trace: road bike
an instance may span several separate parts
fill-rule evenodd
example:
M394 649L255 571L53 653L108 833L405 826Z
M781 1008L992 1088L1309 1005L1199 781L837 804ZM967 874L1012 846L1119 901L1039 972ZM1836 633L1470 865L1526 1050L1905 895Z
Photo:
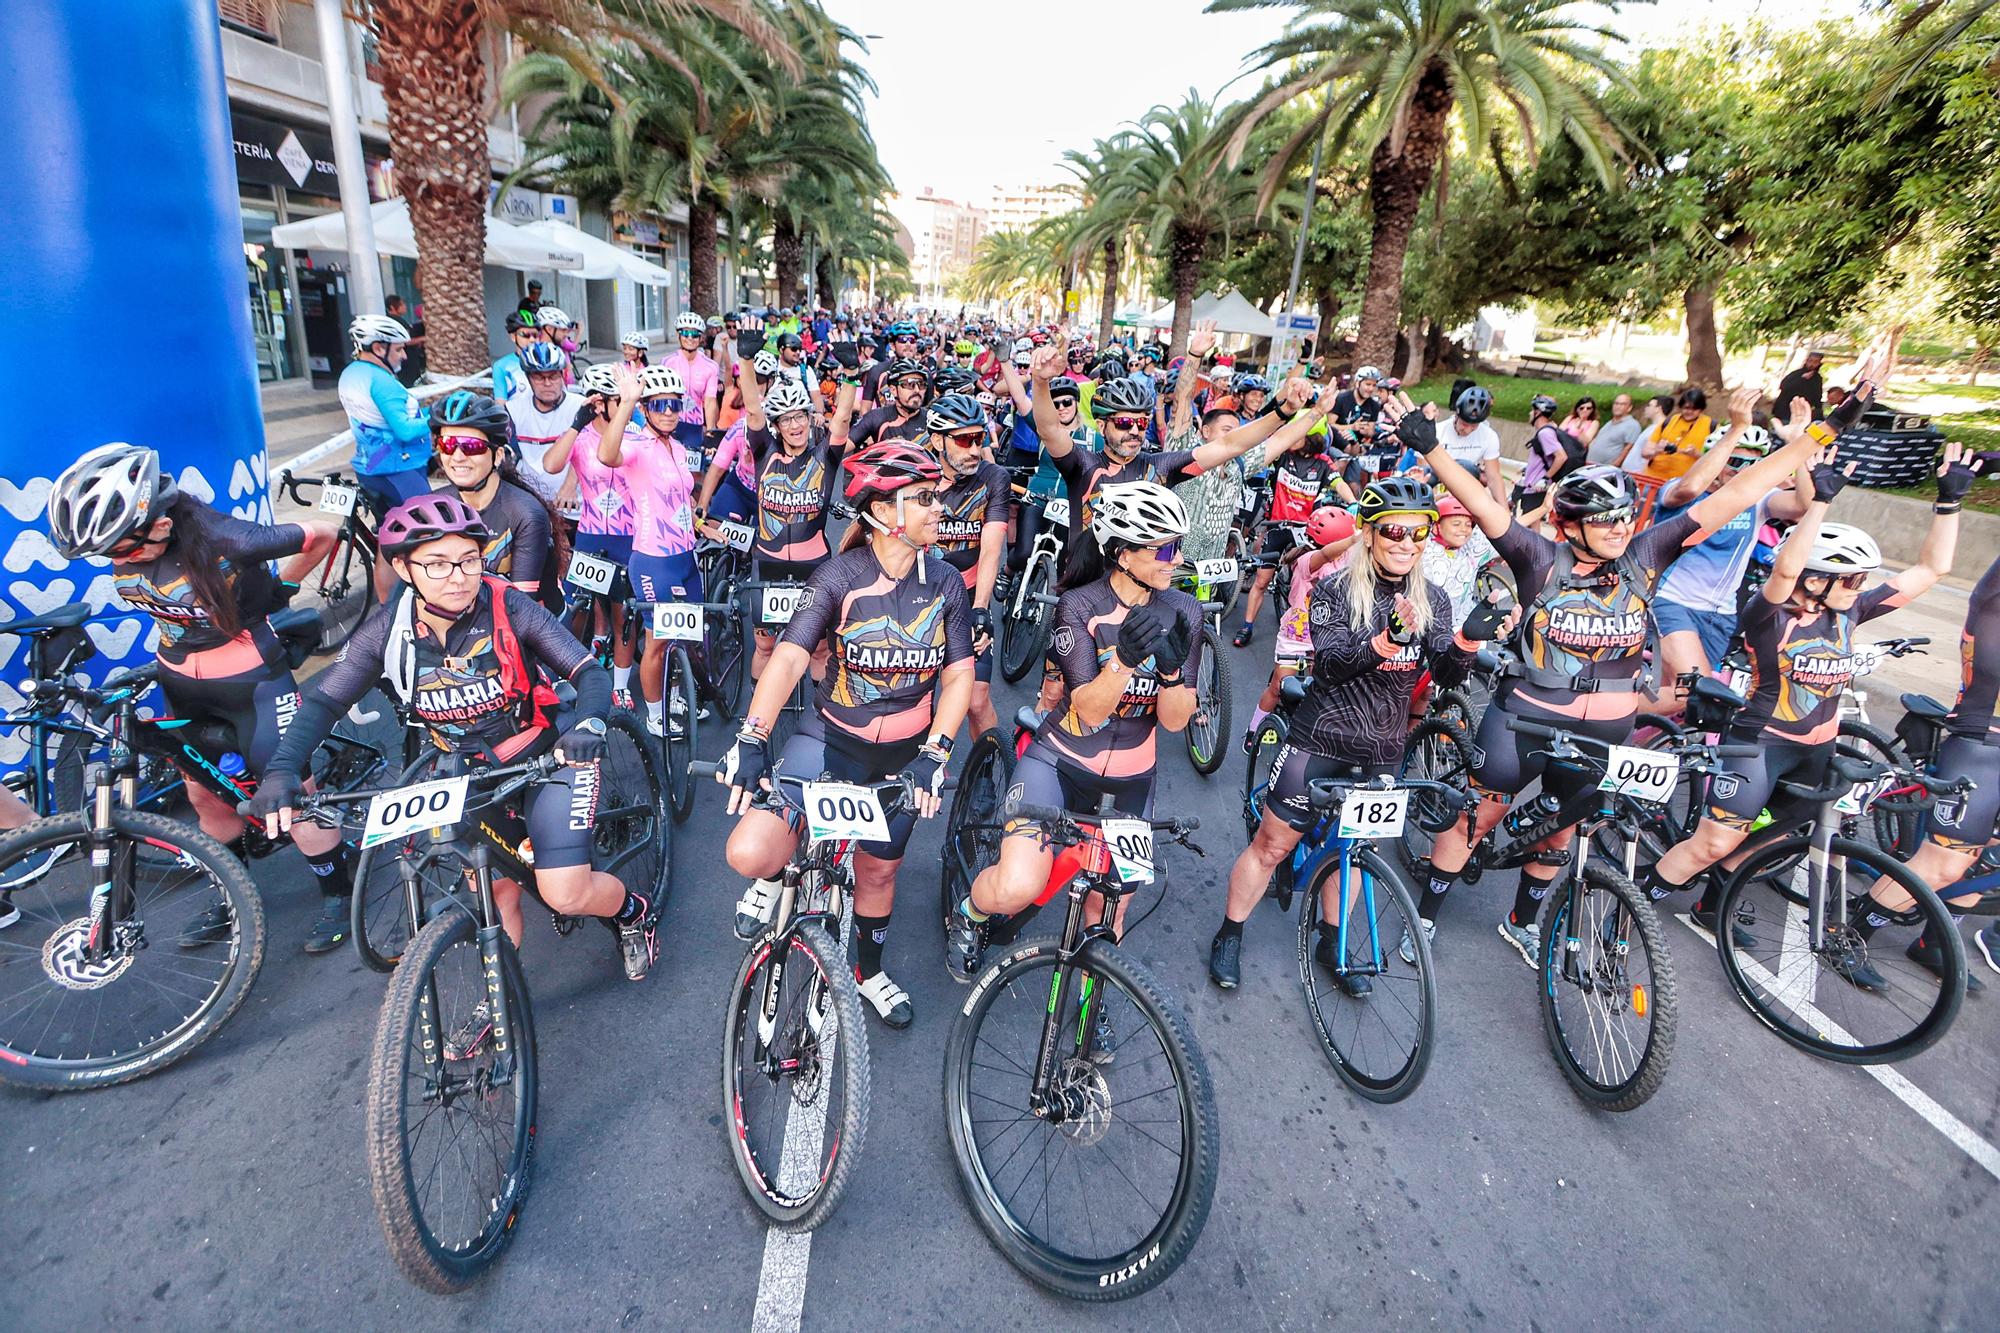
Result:
M1004 604L1000 623L999 666L1004 681L1016 684L1046 658L1054 628L1057 583L1068 529L1072 519L1069 499L1057 495L1040 501L1041 524L1019 576L1013 580L1011 595ZM1037 496L1022 496L1023 508L1034 508Z
M324 655L339 651L375 604L374 571L380 552L370 517L372 506L357 484L343 474L307 478L281 472L277 479L278 488L296 504L308 504L301 488L312 487L319 491L318 512L339 520L335 543L301 581L293 599L321 615L321 632L315 651Z

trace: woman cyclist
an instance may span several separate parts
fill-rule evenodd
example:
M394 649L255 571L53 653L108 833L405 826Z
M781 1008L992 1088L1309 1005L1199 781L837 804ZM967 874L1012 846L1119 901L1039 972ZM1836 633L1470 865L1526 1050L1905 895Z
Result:
M732 378L726 397L735 404L733 412L726 404L721 415L726 425L708 467L695 508L698 524L713 520L754 524L758 485L756 456L748 444L748 421L742 405L744 389ZM757 351L750 365L754 384L748 389L762 400L777 371L777 358L768 351Z
M1749 704L1733 718L1728 741L1756 745L1755 755L1733 759L1710 783L1708 810L1692 835L1674 846L1647 873L1641 884L1655 900L1690 888L1692 879L1735 852L1772 801L1781 780L1819 787L1824 781L1840 726L1840 700L1853 675L1853 639L1856 626L1912 603L1949 572L1959 531L1958 505L1974 479L1974 469L1961 462L1961 446L1949 444L1938 474L1939 504L1917 564L1872 589L1862 590L1883 561L1875 540L1859 527L1823 522L1846 477L1827 457L1811 465L1811 497L1798 524L1778 548L1771 575L1740 616L1740 627L1751 661ZM1860 988L1881 989L1887 984L1862 954L1836 959L1835 971ZM1716 876L1711 876L1691 916L1714 934ZM1941 945L1919 938L1910 944L1909 957L1934 971L1942 971ZM1909 900L1884 880L1884 892Z
M962 579L949 564L924 554L937 541L941 469L928 452L907 442L888 440L846 459L845 496L858 512L845 549L815 569L755 691L742 728L719 768L718 780L731 787L728 812L743 815L727 842L729 865L753 881L737 906L736 933L750 939L771 917L780 877L800 834L796 812L753 807L752 799L772 773L867 784L906 774L915 786L915 807L889 812L887 840L860 843L854 860L856 972L860 992L887 1026L906 1029L913 1019L910 997L883 970L883 951L895 894L896 873L917 818L936 814L952 740L965 719L973 677L970 605ZM818 685L815 703L773 764L768 726L822 646L831 650L832 666Z
M586 367L578 383L585 400L573 419L572 427L550 448L544 460L549 470L560 473L566 468L579 502L575 549L608 560L617 567L609 593L592 597L592 636L611 639L613 655L613 706L628 711L635 709L629 683L637 644L623 633L624 618L615 612L631 591L628 569L631 564L636 507L625 468L605 467L597 452L620 392L615 368L607 364ZM628 422L624 430L628 444L634 444L645 428Z
M1309 621L1309 600L1317 584L1337 572L1343 556L1356 541L1356 526L1353 515L1346 509L1332 505L1316 508L1306 522L1307 544L1286 553L1283 559L1292 566L1286 607L1280 619L1274 663L1267 685L1253 710L1244 741L1245 752L1250 754L1263 719L1278 705L1284 678L1308 670L1313 653Z
M1107 794L1120 811L1142 819L1151 817L1156 773L1156 732L1183 730L1195 710L1195 691L1183 680L1183 668L1202 623L1201 609L1190 595L1171 587L1188 521L1183 505L1167 488L1151 480L1108 484L1098 491L1087 544L1076 549L1057 604L1053 648L1066 690L1065 702L1044 719L1015 768L1008 805L1033 804L1093 813ZM997 862L983 870L947 924L948 964L957 980L968 983L979 971L990 916L1019 913L1037 902L1046 889L1055 854L1036 823L1010 819Z
M635 376L646 368L650 363L651 342L648 335L642 332L634 331L625 334L619 342L623 366Z
M937 544L944 559L961 573L971 600L975 675L969 714L973 735L997 730L998 721L991 696L994 633L991 609L994 587L1005 550L1013 495L1008 472L986 458L989 437L986 415L973 396L955 392L932 402L925 416L930 440L939 457L947 484L942 492Z
M617 937L627 979L642 980L657 957L656 924L660 905L628 891L615 876L591 869L590 854L610 696L609 677L584 648L533 598L481 570L481 551L491 536L478 512L446 491L416 498L393 509L377 531L381 549L406 587L362 622L339 660L314 680L315 688L273 757L271 771L244 810L275 833L292 827L301 770L341 715L380 681L387 679L441 752L484 756L504 765L553 751L565 766L527 796L522 827L501 829L511 839L524 831L532 844L536 891L554 913L601 918ZM509 936L518 946L522 938L521 886L503 878L494 882L494 900ZM576 687L575 706L559 714L551 680L566 678Z
M48 523L56 550L67 559L109 557L119 598L152 618L158 628L158 684L176 716L221 719L234 730L234 747L250 776L265 774L301 699L285 651L266 618L283 606L287 592L279 580L293 583L333 546L337 530L322 521L267 526L221 514L162 475L156 452L124 442L91 449L56 478L48 502ZM323 915L307 936L307 953L333 950L345 936L351 880L338 830L302 829L297 841L325 896ZM245 823L232 804L190 776L184 789L205 833L228 846L242 838ZM227 909L219 901L182 934L183 948L217 943L229 937ZM267 562L285 560L275 580Z
M1422 576L1422 555L1437 514L1430 485L1410 478L1386 478L1367 484L1358 503L1358 549L1333 576L1313 585L1306 605L1313 680L1273 764L1260 827L1230 872L1224 920L1211 944L1210 977L1222 989L1239 985L1242 928L1272 877L1317 818L1308 787L1315 778L1392 773L1401 758L1411 695L1424 668L1447 681L1464 672L1481 640L1492 638L1509 624L1500 607L1479 607L1462 630L1453 626L1449 598ZM1314 958L1339 975L1332 931L1338 916L1331 901L1323 903ZM1342 976L1342 984L1355 996L1371 989L1367 977Z
M1468 510L1510 568L1523 608L1516 663L1483 716L1473 750L1472 782L1484 801L1436 840L1419 914L1429 935L1444 897L1470 857L1470 847L1490 831L1522 788L1544 776L1543 742L1508 729L1513 716L1565 727L1596 742L1625 742L1644 689L1641 655L1648 636L1648 604L1669 564L1761 498L1801 464L1817 446L1801 411L1780 432L1788 442L1676 516L1637 532L1637 496L1629 473L1601 465L1567 472L1551 487L1549 513L1559 540L1523 527L1483 484L1451 457L1433 422L1434 404L1418 412L1405 394L1391 408L1405 442L1420 452L1439 480ZM1514 903L1498 930L1531 967L1538 967L1537 907L1567 859L1573 829L1548 838L1522 872ZM1563 770L1547 772L1545 786L1558 798L1571 795L1579 778Z
M506 408L490 397L463 390L448 395L431 415L436 453L434 468L481 517L487 536L485 571L538 598L557 543L556 527L548 507L537 495L517 481L512 459L513 425Z

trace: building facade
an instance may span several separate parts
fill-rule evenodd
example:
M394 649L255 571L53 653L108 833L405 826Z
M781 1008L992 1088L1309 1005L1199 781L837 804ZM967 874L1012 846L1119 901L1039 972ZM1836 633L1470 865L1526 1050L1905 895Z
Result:
M920 301L934 305L946 301L946 289L971 265L978 239L989 229L984 209L937 196L927 186L919 195L891 195L887 207L909 237L910 274Z
M1025 229L1049 217L1071 211L1078 206L1078 198L1070 188L1061 184L1031 184L996 187L981 205L986 215L986 229L990 231Z

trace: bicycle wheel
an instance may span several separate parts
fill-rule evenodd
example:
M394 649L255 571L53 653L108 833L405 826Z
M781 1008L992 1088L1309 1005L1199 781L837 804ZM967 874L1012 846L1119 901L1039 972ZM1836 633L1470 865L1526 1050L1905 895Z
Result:
M600 791L593 832L592 864L598 870L617 876L627 889L658 903L668 895L671 884L673 831L653 741L632 716L618 713L608 720L605 755L600 764Z
M810 922L781 937L765 936L749 950L733 981L723 1040L722 1097L733 1162L753 1203L782 1231L808 1231L820 1225L837 1208L851 1178L865 1138L870 1098L868 1043L854 978L840 945Z
M56 1091L107 1087L157 1072L183 1059L216 1033L242 1004L261 967L265 938L262 901L241 862L199 830L157 814L113 808L112 867L130 872L133 901L100 960L87 957L97 873L91 864L86 817L80 813L38 819L0 838L0 883L16 882L9 895L22 917L0 934L0 974L7 997L0 1009L0 1081ZM198 947L180 947L180 937L218 901L229 910L228 935Z
M1191 650L1185 671L1196 692L1196 708L1185 729L1185 740L1190 761L1199 775L1210 776L1219 769L1227 751L1232 705L1228 659L1213 629L1204 624Z
M999 742L998 737L988 732L976 739L965 760L944 831L942 870L940 880L941 919L947 922L969 891L974 877L997 860L1001 837L1000 814L1011 778L1014 757L1011 748Z
M1467 733L1450 719L1443 716L1426 719L1410 733L1398 777L1443 783L1461 792L1470 790L1471 744ZM1413 871L1428 874L1429 858L1437 836L1431 829L1451 818L1442 798L1435 792L1412 791L1402 841L1403 853Z
M1435 1046L1436 985L1427 935L1420 927L1414 898L1391 863L1368 846L1353 852L1343 942L1335 935L1332 947L1342 970L1337 977L1317 960L1318 925L1337 905L1324 900L1339 893L1340 861L1330 857L1303 898L1299 918L1298 964L1307 1012L1324 1051L1340 1079L1361 1097L1384 1104L1406 1099L1422 1081ZM1407 939L1416 962L1408 964L1397 951ZM1358 996L1347 986L1365 983L1370 989Z
M473 917L453 909L437 915L414 940L390 983L377 1028L366 1087L365 1136L371 1191L392 1259L408 1280L427 1290L444 1293L462 1289L498 1258L512 1238L530 1183L536 1135L537 1059L532 1009L515 951L502 932L492 931L490 960ZM488 964L494 986L503 987L509 1025L494 1023Z
M715 696L725 717L733 719L739 717L747 676L747 638L741 614L727 614L708 618L707 626L707 664ZM734 581L724 581L713 596L719 602L735 602Z
M351 534L343 534L333 552L304 575L294 598L298 605L319 610L323 622L316 652L323 654L336 653L348 640L374 603L374 553Z
M1007 683L1019 682L1045 657L1053 628L1054 606L1040 599L1053 595L1054 567L1050 560L1040 559L1033 564L1027 574L1018 617L1007 617L1006 631L1000 646L1000 670Z
M360 850L350 871L355 890L350 900L350 936L364 965L377 972L392 972L411 939L415 936L427 914L426 905L458 891L463 881L464 862L446 845L433 846L428 834L417 834ZM402 769L395 785L401 787L425 780L437 761L437 754L423 754Z
M1723 969L1739 1000L1757 1019L1790 1044L1830 1061L1874 1065L1903 1059L1931 1046L1948 1030L1963 1000L1966 968L1964 946L1942 903L1924 882L1887 851L1856 840L1833 838L1823 899L1826 920L1823 942L1815 948L1809 926L1809 861L1801 854L1811 839L1801 833L1756 849L1744 860L1718 901L1719 920L1730 925L1730 941L1718 943ZM1914 906L1871 931L1841 906L1852 896L1863 894L1884 875L1915 900ZM1944 982L1905 953L1919 934L1940 947ZM1865 968L1881 983L1866 991L1848 976L1861 976ZM1735 942L1739 931L1750 941L1747 948Z
M1274 775L1273 769L1278 753L1283 747L1287 729L1281 718L1268 714L1255 732L1245 775L1242 815L1247 835L1254 836L1263 819L1263 797Z
M952 1027L944 1069L946 1119L962 1186L977 1220L1004 1257L1035 1283L1074 1300L1103 1301L1133 1297L1160 1284L1178 1268L1198 1238L1212 1202L1218 1169L1219 1129L1210 1076L1174 1005L1143 965L1102 941L1087 946L1074 965L1062 964L1060 940L1046 938L1014 946L981 974ZM1031 1083L1049 1014L1059 1016L1052 1114L1030 1108Z
M1677 996L1674 975L1659 918L1649 902L1618 872L1594 859L1586 865L1573 919L1568 884L1550 889L1537 919L1541 942L1540 997L1546 1035L1559 1068L1579 1096L1596 1109L1627 1112L1645 1103L1657 1090L1671 1062L1677 1022Z
M685 649L677 644L668 650L665 673L665 736L662 743L664 778L670 810L674 823L684 822L691 813L695 787L689 767L697 752L700 701L690 658Z
M1239 576L1218 588L1218 599L1222 603L1222 618L1226 623L1237 606L1244 590L1243 566L1249 557L1242 534L1233 527L1225 534L1221 556L1237 562Z

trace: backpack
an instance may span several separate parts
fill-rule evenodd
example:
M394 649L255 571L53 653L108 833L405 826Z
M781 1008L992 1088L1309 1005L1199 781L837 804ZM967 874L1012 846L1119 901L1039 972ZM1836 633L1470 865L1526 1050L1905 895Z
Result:
M1527 624L1536 612L1545 609L1556 597L1568 591L1603 586L1605 565L1586 577L1575 575L1577 557L1574 547L1565 541L1559 545L1549 577L1530 604L1523 608L1512 646L1515 655L1504 673L1509 677L1523 679L1540 689L1560 689L1571 693L1636 692L1650 688L1651 676L1650 668L1629 680L1614 679L1582 681L1563 671L1530 664L1523 649ZM1658 583L1648 581L1643 568L1628 549L1608 565L1620 586L1630 586L1638 592L1642 606L1648 609Z
M502 692L510 710L530 728L549 726L550 712L558 702L552 687L538 673L529 669L504 603L508 584L487 574L481 581L491 596L494 646L501 665ZM418 645L414 631L414 593L405 587L393 608L382 673L396 699L407 709L413 697Z

